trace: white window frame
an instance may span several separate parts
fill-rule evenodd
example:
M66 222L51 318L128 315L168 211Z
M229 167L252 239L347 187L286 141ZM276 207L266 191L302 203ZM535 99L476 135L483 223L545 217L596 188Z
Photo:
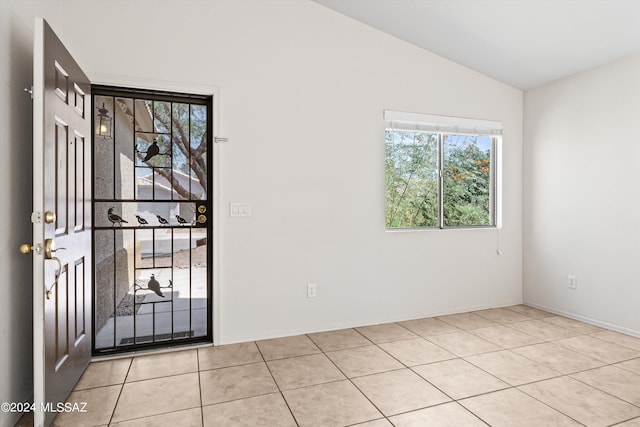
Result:
M443 230L476 229L502 229L502 123L497 121L475 119L385 110L384 117L386 124L385 130L400 130L426 132L438 135L439 174L438 191L438 224L434 227L423 227L405 228L397 227L385 229L389 231ZM444 226L444 176L443 171L444 163L443 136L446 134L490 136L491 140L491 157L490 170L492 177L491 205L490 207L491 225Z

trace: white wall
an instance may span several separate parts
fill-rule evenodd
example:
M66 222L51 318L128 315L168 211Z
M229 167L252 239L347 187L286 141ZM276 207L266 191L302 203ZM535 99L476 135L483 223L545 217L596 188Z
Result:
M221 263L219 288L220 332L217 342L226 343L398 320L522 302L522 92L384 34L309 1L86 1L45 2L45 17L92 78L167 81L219 87L221 134L231 139L221 147L220 206ZM447 115L503 121L504 129L504 227L501 234L503 256L496 255L497 230L477 230L404 233L384 232L384 109ZM252 202L252 218L228 218L229 201ZM318 298L306 299L306 283L318 284Z
M0 216L2 223L0 238L0 345L0 402L23 402L32 398L32 282L31 257L18 254L19 244L31 242L31 227L30 216L32 203L31 194L31 135L32 117L30 96L22 90L31 86L33 31L33 17L37 12L37 3L0 0L0 131ZM21 414L0 413L0 427L13 426Z
M82 1L0 0L1 125L0 212L6 230L0 237L1 294L0 351L0 401L24 401L31 397L31 272L29 258L18 255L17 245L30 240L31 101L21 90L31 84L33 16L44 15L90 76L100 80L167 81L218 87L221 95L219 115L222 133L231 140L220 148L220 266L219 279L220 332L216 342L227 343L420 317L518 303L522 301L522 92L393 38L308 1ZM504 123L504 228L501 234L502 256L496 255L497 231L482 230L392 233L384 232L384 109L497 120ZM229 201L247 201L253 204L252 218L228 218ZM318 298L306 299L306 283L318 284ZM0 413L0 426L12 425L16 416Z
M307 1L128 2L119 9L111 2L66 2L50 4L47 18L91 76L114 75L211 85L221 88L221 128L231 141L222 148L221 202L220 342L232 342L410 318L521 302L521 220L522 92L497 82ZM415 233L384 233L384 156L382 112L384 108L504 121L505 189L503 256L496 256L496 230ZM226 217L229 201L250 201L253 205L253 217L246 220ZM319 295L315 300L306 299L306 283L317 282Z
M640 54L558 81L542 88L525 92L524 268L524 296L525 302L617 329L640 335L640 281L637 268L640 257L640 126ZM577 274L577 290L568 289L567 274Z

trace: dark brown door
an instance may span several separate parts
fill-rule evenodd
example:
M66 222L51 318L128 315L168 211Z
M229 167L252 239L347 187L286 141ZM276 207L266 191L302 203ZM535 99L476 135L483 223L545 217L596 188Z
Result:
M64 402L88 364L91 356L91 234L91 101L89 80L44 19L38 18L35 25L34 50L34 104L33 173L34 213L33 217L34 301L34 383L35 425L49 425L56 414L46 404Z

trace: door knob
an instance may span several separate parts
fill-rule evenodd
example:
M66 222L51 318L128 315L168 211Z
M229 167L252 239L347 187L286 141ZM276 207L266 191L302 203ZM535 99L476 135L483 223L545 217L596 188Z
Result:
M42 252L42 246L38 244L34 246L30 244L26 243L21 245L20 245L19 249L22 254L28 254L32 252L36 252L34 253L39 254Z

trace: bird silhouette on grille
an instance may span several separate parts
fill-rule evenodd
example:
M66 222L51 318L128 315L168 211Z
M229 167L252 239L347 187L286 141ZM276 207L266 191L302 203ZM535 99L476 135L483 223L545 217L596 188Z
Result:
M142 225L148 225L148 221L144 218L138 215L136 215L136 218L139 224Z
M178 215L175 215L176 218L179 224L188 224L188 222L182 217Z
M140 154L144 154L144 158L142 158L142 162L147 162L157 155L164 156L172 156L171 149L166 152L160 152L160 148L158 144L157 138L154 138L151 145L148 147L147 151L140 150L138 145L135 146L135 151Z
M158 139L154 139L151 146L148 148L144 159L142 160L145 161L145 162L149 160L153 157L159 154L159 148L157 140Z
M114 213L113 214L114 209L113 207L108 209L108 219L112 224L113 227L117 224L122 227L122 223L129 223L120 216Z
M134 292L141 290L148 290L152 291L160 297L165 298L165 296L162 291L162 289L173 289L173 284L172 280L169 280L169 285L164 287L163 288L152 273L147 285L146 289L137 284L134 284Z
M159 296L164 298L164 294L162 293L160 284L155 278L153 273L147 285L148 289L154 292Z
M167 220L159 215L156 215L157 218L159 223L163 225L167 225L170 223Z

